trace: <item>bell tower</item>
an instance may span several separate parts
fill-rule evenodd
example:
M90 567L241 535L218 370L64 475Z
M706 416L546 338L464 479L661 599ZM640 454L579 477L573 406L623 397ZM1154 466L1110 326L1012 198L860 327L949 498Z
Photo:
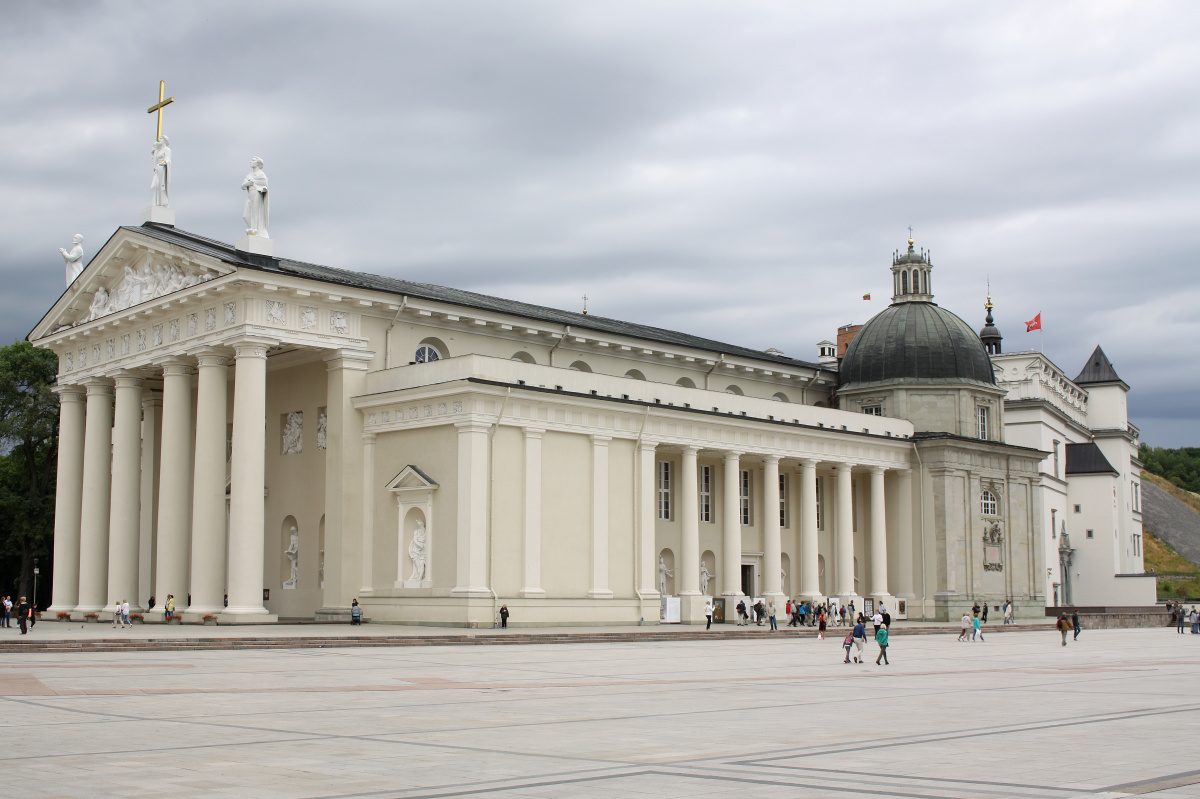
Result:
M992 313L993 305L989 294L985 304L986 314L984 327L978 335L989 355L998 355L1002 354L1002 336L999 331L995 326Z
M932 277L932 266L928 252L923 249L918 253L915 249L910 227L910 235L907 252L902 255L897 251L893 255L892 271L894 284L892 300L893 304L905 302L933 302Z

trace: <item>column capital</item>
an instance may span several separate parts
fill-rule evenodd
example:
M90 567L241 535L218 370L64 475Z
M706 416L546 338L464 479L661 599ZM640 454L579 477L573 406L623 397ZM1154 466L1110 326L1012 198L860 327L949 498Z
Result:
M887 470L884 466L870 466L869 469L870 473L874 475L876 474L883 475Z
M612 440L612 436L609 436L597 434L593 434L589 436L594 444L603 445L607 445Z
M822 462L818 459L812 458L801 458L800 463L801 467L806 468L810 468L814 469Z
M854 467L854 464L847 462L837 462L834 466L834 470L839 473L851 473Z
M71 402L84 402L86 397L87 389L85 385L79 385L69 384L54 386L51 390L59 396L60 403L65 404Z
M764 464L773 464L778 465L781 459L779 456L771 455L763 455L762 458Z
M362 371L368 371L375 352L351 348L341 348L332 351L322 359L327 363L327 370L348 369Z
M228 366L232 360L232 354L227 348L207 346L189 350L187 354L191 357L196 359L198 367Z
M85 387L88 396L106 394L111 396L114 392L114 382L109 378L101 376L93 376L80 381L80 384Z
M739 451L728 450L723 452L723 458L726 462L733 461L739 461L743 454L746 453Z
M163 397L161 392L152 392L148 389L144 389L141 404L143 408L152 407L162 408L163 404Z
M687 445L682 448L682 451L687 454L695 456L701 451L701 447L692 445Z
M377 438L377 434L373 432L364 432L362 435L362 440L364 444L369 444L373 445Z
M164 377L169 376L189 376L193 371L193 366L192 359L188 357L179 355L164 358L156 362L156 365L161 366Z
M113 373L113 377L116 389L125 388L141 388L145 379L144 374L138 371L126 370L122 370Z
M234 349L234 357L238 359L247 358L266 359L267 351L270 347L278 345L278 340L259 336L247 336L234 339L224 343Z
M490 429L491 425L485 422L473 421L454 422L454 427L458 429L460 433L469 432L486 432Z
M546 429L541 427L525 426L521 428L526 439L533 439L540 438L546 431Z
M655 451L659 443L658 440L642 438L638 445L639 449L643 452L651 451Z

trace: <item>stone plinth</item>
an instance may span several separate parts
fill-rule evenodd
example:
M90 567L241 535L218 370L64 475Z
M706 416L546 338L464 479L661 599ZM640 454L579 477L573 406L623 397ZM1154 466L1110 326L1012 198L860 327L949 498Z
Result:
M142 224L147 222L175 226L176 216L174 210L168 207L158 206L151 206L142 210L140 218Z
M269 256L273 255L273 239L256 236L244 235L238 238L235 243L235 248L240 251L256 254Z

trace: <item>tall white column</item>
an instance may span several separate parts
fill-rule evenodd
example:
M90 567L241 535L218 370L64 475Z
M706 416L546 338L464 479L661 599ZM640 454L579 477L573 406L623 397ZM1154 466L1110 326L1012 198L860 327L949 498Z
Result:
M680 507L681 535L680 558L676 565L676 583L679 587L679 596L698 596L700 579L700 556L699 541L697 456L699 451L697 447L685 447L682 453L680 476Z
M80 550L80 533L83 486L86 393L83 387L63 385L54 389L60 400L60 412L53 548L53 589L52 602L48 613L73 612L79 603Z
M871 505L870 538L871 564L871 595L885 607L892 605L892 598L888 590L887 569L888 553L887 549L886 530L885 470L881 467L872 467L870 471L870 501Z
M811 459L806 459L801 462L800 482L801 491L800 541L801 569L801 584L800 589L801 599L811 601L819 601L823 599L820 592L818 532L817 505L817 483L816 468L818 461Z
M183 609L187 603L191 516L192 512L192 437L192 391L190 362L181 358L172 358L163 363L163 390L156 565L154 594L157 607L165 607L168 594L176 596L176 609Z
M187 536L172 530L172 549L170 570L160 591L174 594L177 608L186 608L189 616L223 613L226 581L226 535L227 529L226 486L227 479L226 462L228 403L228 355L224 350L205 349L195 353L198 365L193 485L191 508L190 567L190 586L186 576L187 550L183 548ZM183 391L183 377L175 374L176 388ZM179 420L172 420L172 434L178 434ZM164 593L158 601L165 604L166 597ZM182 401L174 398L180 405L177 411L182 411ZM234 448L239 448L236 434ZM192 600L188 604L189 587Z
M914 588L915 580L913 554L913 471L905 469L898 472L897 499L897 526L895 538L897 571L896 576L896 583L897 596L909 600L914 599Z
M140 534L140 503L141 405L143 378L135 373L121 372L116 375L114 424L112 434L112 466L108 564L108 597L110 603L129 601L131 608L142 608L137 595ZM106 610L113 611L113 604L108 604Z
M113 409L113 389L111 381L103 378L92 378L84 381L87 392L79 558L80 562L78 613L95 613L105 608L108 585L107 572L108 567Z
M235 372L231 477L228 576L229 599L228 614L243 616L270 616L263 604L265 528L265 461L266 357L268 342L259 340L243 340L235 343Z
M836 592L844 603L857 597L854 584L853 494L852 493L852 464L842 463L836 466L836 533L835 537L837 578L836 583Z
M539 598L545 596L541 578L542 508L542 441L543 429L526 427L524 431L524 494L523 517L524 526L522 587L519 596Z
M458 474L456 586L451 593L457 596L491 598L491 593L487 581L487 525L489 464L488 459L488 424L476 422L459 422L455 426L458 430Z
M363 555L360 593L373 592L373 571L375 524L375 469L376 433L363 433L362 438L363 460ZM402 578L403 574L397 575Z
M742 596L741 573L742 539L739 492L740 452L724 452L723 475L722 517L723 522L722 553L722 595L729 597ZM727 607L726 611L728 615L732 615L732 609Z
M592 580L588 596L595 598L610 598L614 595L609 584L609 446L612 437L593 435L592 440L592 546Z
M161 440L161 424L163 401L161 393L146 386L142 394L142 443L140 492L141 501L139 551L138 595L143 603L154 594L154 578L156 567L157 512L159 499Z
M643 439L638 446L638 474L639 488L638 525L639 529L638 576L638 588L642 598L654 600L659 597L656 579L658 552L656 533L657 502L656 485L656 442Z
M763 517L762 521L764 560L764 597L775 600L778 606L784 599L782 588L782 549L780 519L779 457L767 456L764 458L763 487ZM783 615L783 607L778 607L779 615Z

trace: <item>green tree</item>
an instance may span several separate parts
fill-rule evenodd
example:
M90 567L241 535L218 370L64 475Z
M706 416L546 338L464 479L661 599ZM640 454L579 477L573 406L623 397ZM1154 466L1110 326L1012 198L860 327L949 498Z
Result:
M1139 450L1139 457L1147 471L1171 481L1174 485L1187 491L1200 492L1200 448L1190 447L1171 449L1142 445Z
M0 515L0 584L2 592L23 595L33 599L33 570L35 556L48 567L53 524L58 435L58 401L52 390L58 368L56 354L21 341L0 349ZM49 589L51 580L45 579L39 587L44 596Z

